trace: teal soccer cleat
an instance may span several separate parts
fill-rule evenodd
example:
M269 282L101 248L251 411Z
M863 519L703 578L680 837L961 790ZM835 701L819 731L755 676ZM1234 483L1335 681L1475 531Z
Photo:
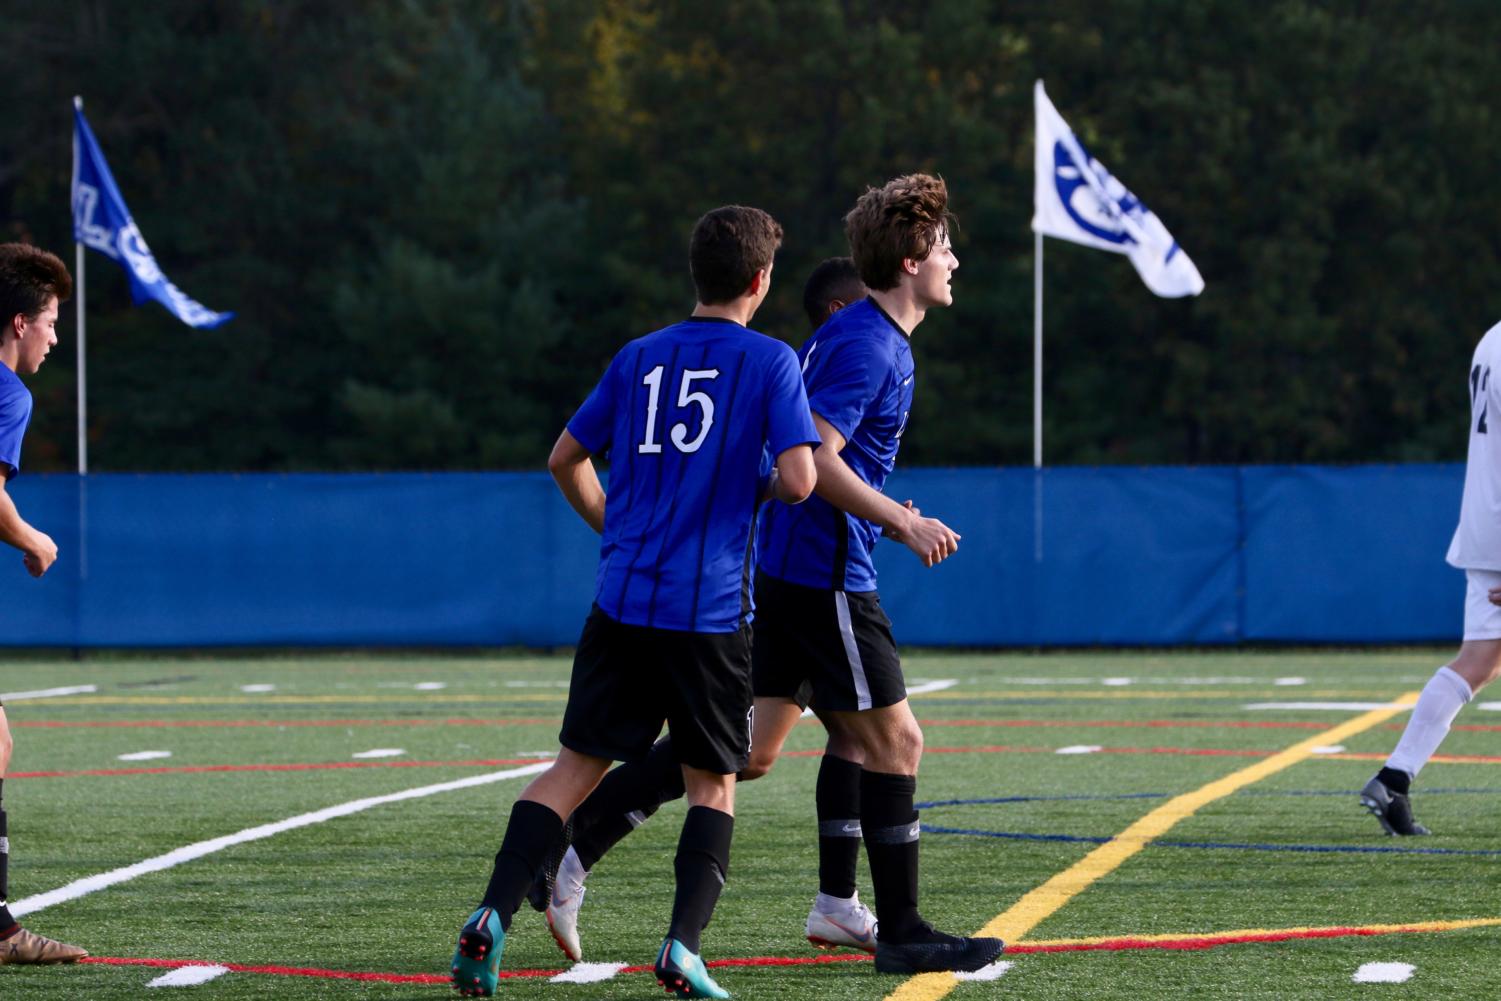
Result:
M506 937L497 914L491 907L481 907L472 914L461 931L452 963L452 985L463 996L493 996L498 983L500 960Z
M699 955L692 953L676 939L666 938L655 963L655 972L659 985L681 998L707 998L726 999L732 996L721 988L709 975L706 967Z

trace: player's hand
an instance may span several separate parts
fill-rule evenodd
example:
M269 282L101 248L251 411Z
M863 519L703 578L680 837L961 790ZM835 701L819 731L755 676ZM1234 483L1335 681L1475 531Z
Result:
M43 533L37 532L31 546L26 549L23 559L26 568L30 575L37 578L41 577L55 561L58 553L57 546L51 538Z
M918 514L902 532L899 538L923 563L924 567L931 567L957 552L960 536L938 519L922 517Z
M1501 606L1501 587L1493 588L1488 591L1488 599L1491 604Z

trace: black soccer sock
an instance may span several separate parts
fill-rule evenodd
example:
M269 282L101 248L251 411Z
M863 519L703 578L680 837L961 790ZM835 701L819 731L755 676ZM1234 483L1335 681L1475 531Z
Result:
M562 829L563 821L552 809L540 803L522 799L514 804L500 850L496 856L493 870L481 906L494 908L500 918L503 929L509 930L512 918L541 867L549 849Z
M1404 795L1409 794L1411 778L1405 771L1384 766L1377 774L1377 778L1392 791Z
M19 927L7 907L8 897L8 841L7 818L4 808L0 806L0 940L11 937Z
M821 761L816 787L816 805L819 828L819 891L831 897L852 898L856 891L856 872L861 834L860 790L862 769L859 765L826 752Z
M574 814L574 851L587 872L615 845L666 802L682 797L685 791L681 767L669 737L656 742L643 760L624 764L610 771Z
M705 806L690 807L684 822L674 865L676 877L676 892L669 934L693 953L699 953L702 930L708 925L727 876L729 855L734 823L733 816Z
M873 884L881 940L901 943L922 931L922 920L918 911L919 820L914 805L916 776L862 771L860 778L861 825Z

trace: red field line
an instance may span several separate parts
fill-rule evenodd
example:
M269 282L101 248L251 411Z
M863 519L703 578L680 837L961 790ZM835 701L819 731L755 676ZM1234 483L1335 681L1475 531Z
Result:
M291 720L156 720L120 721L10 721L13 728L63 729L84 728L279 728L364 726L387 727L418 726L503 726L556 724L559 717L539 718L478 719L456 718L438 720L420 719L389 720L369 719Z
M1226 945L1422 933L1456 930L1458 922L1403 925L1347 926L1223 933L1167 938L1138 938L1126 937L1098 940L1065 940L1007 945L1005 956L1089 951L1170 950L1175 951L1204 950ZM407 984L448 984L448 975L362 972L270 965L259 966L205 961L115 957L88 957L82 963L118 966L140 966L173 969L190 966L221 965L234 972L283 976ZM859 952L799 957L762 956L709 960L706 965L713 968L803 966L866 961L872 958ZM552 978L562 970L505 970L500 973L501 978ZM624 967L619 973L637 973L652 970L650 965Z
M520 759L475 759L444 761L351 761L308 763L272 763L235 765L171 766L113 769L93 769L66 771L13 772L7 775L8 779L31 778L55 778L97 776L125 776L230 772L280 772L343 769L461 767L484 767L535 764L541 759L533 757Z
M427 719L227 720L102 720L78 721L11 720L11 728L66 729L245 728L274 728L466 726L523 726L556 724L559 717L494 719L466 718ZM1249 721L1157 720L1135 721L1109 720L1082 721L1010 719L920 719L924 727L1033 728L1087 729L1098 728L1199 729L1321 729L1325 724L1313 721ZM1451 726L1451 730L1465 732L1501 732L1501 725L1467 724ZM1384 725L1385 730L1401 731L1406 724ZM819 725L815 719L803 721L806 725Z

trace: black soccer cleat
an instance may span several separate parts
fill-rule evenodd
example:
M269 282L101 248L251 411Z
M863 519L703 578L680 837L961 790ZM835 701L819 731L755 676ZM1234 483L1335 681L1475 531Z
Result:
M934 972L973 972L991 964L1001 956L1005 945L1001 939L986 937L959 937L938 932L925 923L915 939L904 942L890 942L878 936L874 963L878 972L908 974Z
M574 832L573 817L569 816L527 892L526 898L531 907L537 912L546 912L552 899L558 870L566 853L572 844Z
M1430 835L1430 830L1415 821L1408 795L1393 791L1377 776L1371 779L1360 792L1360 802L1378 821L1388 835L1401 836L1413 836Z

